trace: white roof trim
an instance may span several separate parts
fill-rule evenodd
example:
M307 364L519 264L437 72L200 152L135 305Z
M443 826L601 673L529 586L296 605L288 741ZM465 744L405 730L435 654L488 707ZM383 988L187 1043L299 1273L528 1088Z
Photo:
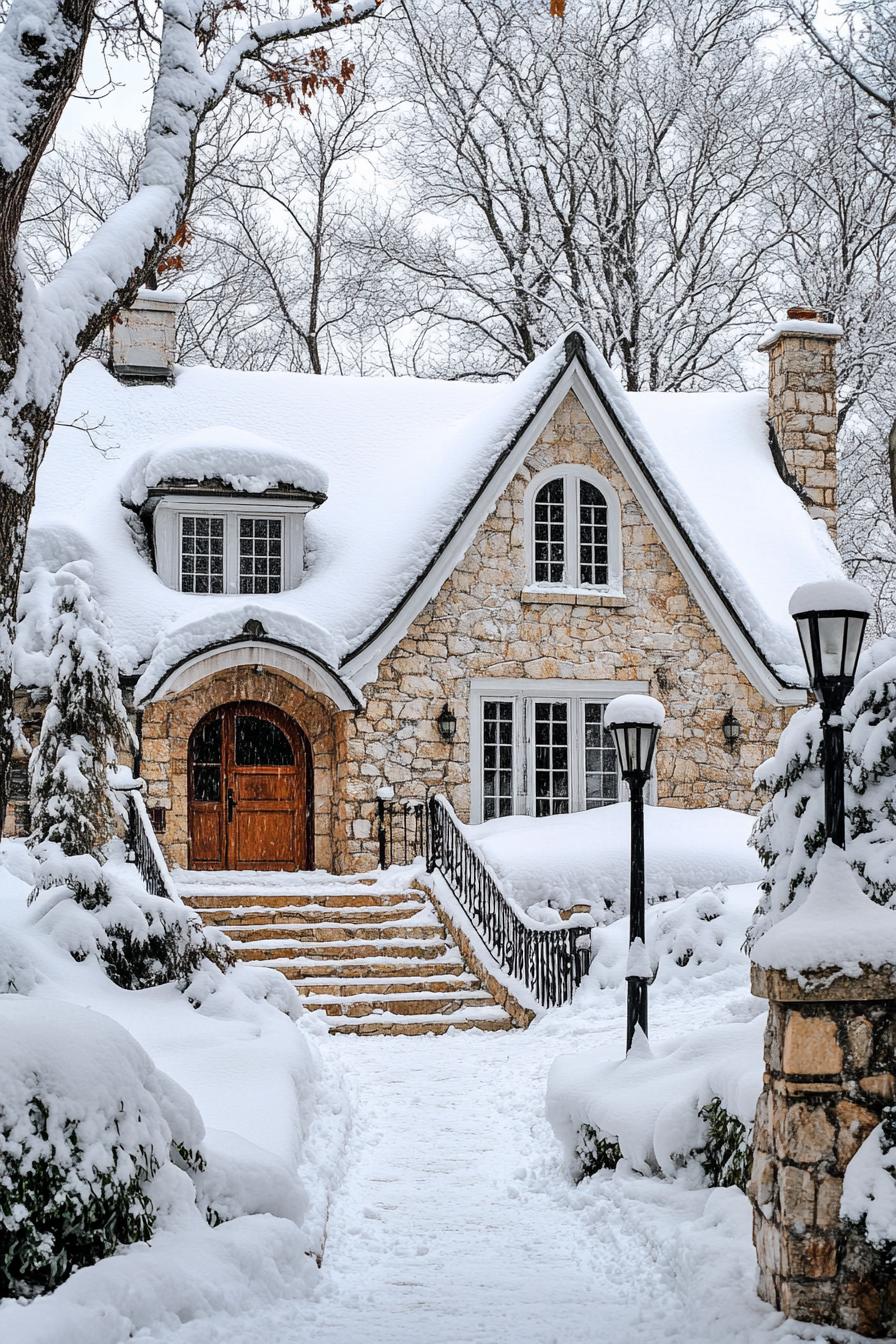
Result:
M409 592L393 616L372 642L345 662L341 671L359 687L377 679L380 662L406 634L415 618L436 595L460 561L568 392L575 393L655 530L687 582L698 603L744 675L769 703L784 706L804 705L808 697L803 689L785 686L768 667L696 559L679 526L660 501L656 491L585 375L577 359L562 374L554 389L530 421L484 492L423 579Z
M232 668L257 665L275 671L304 688L309 688L329 698L338 710L355 710L357 706L350 697L343 682L327 668L296 650L264 640L248 641L243 640L200 652L168 672L148 699L152 703L172 697L214 674Z

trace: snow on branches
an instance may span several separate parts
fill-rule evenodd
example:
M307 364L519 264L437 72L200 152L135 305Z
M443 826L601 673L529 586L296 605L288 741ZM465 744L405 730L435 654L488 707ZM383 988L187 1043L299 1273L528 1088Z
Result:
M109 784L108 771L116 763L118 751L128 743L130 731L119 687L118 670L107 627L90 589L91 567L84 561L63 566L54 577L48 636L50 699L43 719L39 743L29 765L33 845L49 842L58 846L66 856L97 855L114 834L117 809Z
M848 859L866 894L879 904L896 908L896 638L888 636L877 641L862 657L856 684L843 709L846 760L845 795ZM751 841L767 871L760 904L747 938L751 947L794 901L803 902L814 877L825 844L821 718L817 706L798 711L783 730L775 756L756 771L755 786L765 801L756 821Z

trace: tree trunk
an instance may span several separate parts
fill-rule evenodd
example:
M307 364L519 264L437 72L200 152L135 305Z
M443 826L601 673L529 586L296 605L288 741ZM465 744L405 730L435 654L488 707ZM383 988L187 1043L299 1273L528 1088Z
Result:
M28 526L35 499L36 471L52 431L56 409L56 404L49 410L31 408L30 417L18 421L20 428L25 431L20 442L29 484L22 490L14 489L0 478L0 573L3 577L0 587L0 827L5 820L9 788L9 770L17 738L13 700L13 647L15 638L18 598Z

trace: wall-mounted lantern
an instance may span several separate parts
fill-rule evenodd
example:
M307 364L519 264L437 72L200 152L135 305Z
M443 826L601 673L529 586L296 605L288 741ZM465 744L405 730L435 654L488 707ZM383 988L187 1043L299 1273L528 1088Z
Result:
M455 737L457 726L457 720L455 715L451 710L447 702L442 708L437 719L437 724L440 735L443 741L450 743Z
M742 725L735 715L733 707L729 707L722 723L722 730L726 746L732 753L738 748L742 732Z

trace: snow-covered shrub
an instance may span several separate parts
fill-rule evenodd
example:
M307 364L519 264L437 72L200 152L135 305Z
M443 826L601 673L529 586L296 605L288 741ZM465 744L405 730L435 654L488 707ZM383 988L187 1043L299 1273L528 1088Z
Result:
M602 1133L589 1124L581 1125L577 1135L573 1158L573 1174L575 1179L582 1179L595 1174L602 1170L614 1170L622 1158L622 1151L616 1139Z
M842 1216L860 1226L868 1243L878 1251L891 1272L896 1268L896 1105L884 1109L881 1122L867 1137L848 1165L844 1177L841 1210Z
M879 904L896 905L896 638L888 636L877 641L862 657L855 688L844 704L845 772L844 784L848 858L867 894ZM797 712L783 730L775 756L756 771L755 786L765 800L750 839L767 871L761 901L747 939L751 947L793 901L804 899L816 872L824 842L824 796L821 718L817 705Z
M42 722L39 742L29 764L33 842L37 848L49 842L54 848L54 863L59 851L68 857L97 856L114 834L120 812L109 784L108 771L116 763L118 751L129 741L130 731L119 687L118 669L108 629L90 589L91 567L83 561L64 566L55 575L47 635L49 699ZM95 873L82 892L79 873L74 869L68 882L77 898L89 907L102 901L102 886Z
M652 973L658 983L678 982L683 984L695 977L702 979L719 973L732 972L743 979L747 969L742 947L745 927L755 907L755 885L703 888L677 900L647 908L647 948ZM628 954L628 932L626 920L617 922L595 933L592 964L583 994L624 985Z
M693 1152L706 1177L708 1184L721 1187L736 1186L745 1192L752 1162L752 1125L747 1125L739 1116L730 1114L719 1097L714 1097L698 1111L698 1118L706 1124L705 1140Z
M825 840L821 716L816 705L795 713L782 732L775 755L756 771L755 788L764 801L750 840L768 874L761 885L762 897L747 938L750 945L772 924L797 896L809 890Z
M762 1083L764 1018L760 1016L749 1021L716 1025L666 1047L653 1047L641 1036L624 1059L608 1059L603 1055L586 1053L561 1057L554 1062L549 1076L547 1115L564 1149L574 1177L582 1174L590 1157L600 1166L623 1159L643 1174L674 1176L682 1171L699 1184L740 1184L745 1175L750 1130Z
M880 904L896 905L896 638L886 637L876 642L865 655L857 685L844 706L846 732L847 824L850 841L848 848L849 857L867 894Z
M39 848L39 882L30 898L40 924L79 961L92 956L100 959L111 979L126 989L142 989L174 981L185 989L204 968L220 972L232 967L235 955L227 939L218 930L205 928L199 915L179 902L150 893L137 869L124 861L123 845L117 840L108 845L109 857L102 865L88 855L69 858L47 843ZM78 896L91 884L102 891L103 900L89 902ZM70 879L73 869L77 877L74 887Z
M74 1271L112 1253L120 1245L148 1239L154 1228L153 1182L160 1170L173 1161L185 1169L198 1167L203 1124L190 1097L155 1067L147 1054L125 1030L100 1013L66 1004L7 995L0 997L0 1294L29 1296L51 1290Z

